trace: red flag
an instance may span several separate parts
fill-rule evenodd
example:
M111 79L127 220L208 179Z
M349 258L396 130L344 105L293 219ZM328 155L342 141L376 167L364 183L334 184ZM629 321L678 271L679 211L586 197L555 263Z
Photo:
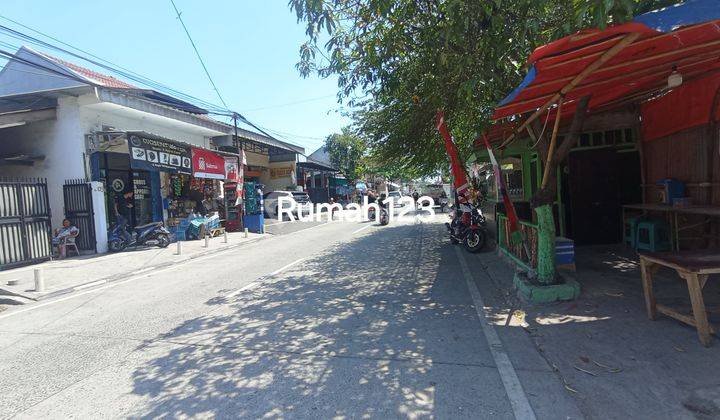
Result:
M444 119L444 114L442 111L438 111L436 117L436 127L442 136L443 137L446 150L450 158L451 166L453 177L454 186L458 195L458 199L460 203L466 203L470 200L468 188L470 186L463 166L459 158L458 153Z

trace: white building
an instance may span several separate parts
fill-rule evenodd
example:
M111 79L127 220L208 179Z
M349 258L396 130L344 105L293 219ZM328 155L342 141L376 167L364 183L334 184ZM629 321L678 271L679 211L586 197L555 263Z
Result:
M270 180L270 167L291 167L294 174L297 153L305 153L303 148L240 129L238 139L234 138L234 127L210 118L205 110L186 102L152 90L137 87L116 78L101 74L23 46L0 72L0 177L32 177L47 178L53 228L59 226L64 216L63 184L68 180L81 179L109 182L110 176L117 176L127 189L144 184L149 192L144 210L136 205L136 212L143 211L148 214L137 215L138 220L161 220L168 216L164 198L156 188L176 172L159 170L139 170L131 164L127 143L130 133L164 141L216 151L216 145L241 144L255 147L248 157L262 179ZM116 139L123 136L126 145L106 147ZM287 179L272 178L278 185L294 181L289 175ZM108 195L105 201L110 206L113 198ZM103 140L106 144L100 150L97 144ZM97 232L100 239L106 232ZM103 209L102 213L111 214Z

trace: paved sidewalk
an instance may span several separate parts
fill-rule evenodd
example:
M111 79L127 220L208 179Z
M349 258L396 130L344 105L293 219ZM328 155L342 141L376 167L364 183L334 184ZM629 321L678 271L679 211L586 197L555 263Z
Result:
M578 270L576 277L582 286L582 294L576 301L542 305L529 304L518 300L512 287L513 267L492 251L469 257L471 267L478 275L480 289L486 299L487 310L507 347L519 354L530 350L516 345L529 335L535 346L534 351L548 362L569 395L575 399L584 416L588 418L659 418L692 419L720 418L720 382L714 368L720 355L720 341L714 340L708 349L700 344L695 329L664 316L659 316L657 321L647 320L637 256L623 248L609 246L577 249ZM660 302L690 311L687 288L674 273L664 269L656 275L656 296ZM708 306L720 305L720 282L710 280L705 288L705 299ZM720 319L717 312L710 311L710 318L716 322Z
M204 240L186 241L182 242L182 254L177 256L177 246L175 242L163 250L156 247L130 249L116 254L86 255L48 262L0 272L0 295L14 295L36 300L71 292L127 277L148 270L160 268L208 254L228 249L265 238L267 235L249 233L247 238L240 232L228 233L228 242L225 244L222 236L210 239L209 246L205 249ZM34 269L42 269L45 288L43 292L35 292ZM16 280L16 285L7 284Z

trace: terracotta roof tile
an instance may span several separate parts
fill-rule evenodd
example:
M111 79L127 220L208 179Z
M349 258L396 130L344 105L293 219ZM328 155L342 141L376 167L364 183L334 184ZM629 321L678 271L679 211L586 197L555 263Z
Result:
M56 62L61 65L66 67L86 78L91 79L95 82L106 87L114 88L135 89L139 89L138 87L130 84L111 76L103 74L55 57L45 54L44 55L49 59Z

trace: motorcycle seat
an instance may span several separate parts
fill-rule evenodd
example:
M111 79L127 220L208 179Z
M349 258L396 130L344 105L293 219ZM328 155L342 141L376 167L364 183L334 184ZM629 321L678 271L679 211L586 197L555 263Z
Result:
M153 226L158 226L162 224L162 222L152 222L143 225L137 226L135 226L135 229L141 229Z

